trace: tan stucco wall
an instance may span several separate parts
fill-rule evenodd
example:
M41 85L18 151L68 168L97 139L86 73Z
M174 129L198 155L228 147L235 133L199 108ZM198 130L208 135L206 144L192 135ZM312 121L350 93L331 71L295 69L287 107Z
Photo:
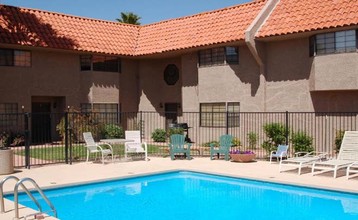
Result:
M205 67L200 67L198 70L198 77L199 103L214 102L240 102L240 111L263 111L264 102L263 95L263 82L262 77L260 77L259 67L255 61L249 50L246 46L241 46L239 49L239 64L233 65L228 65ZM197 108L199 108L199 104L197 104Z
M32 56L32 67L1 67L0 94L0 103L10 102L14 102L18 103L19 107L24 106L26 111L31 111L31 103L32 97L63 97L64 103L59 103L63 109L70 105L78 109L81 103L94 102L119 103L119 95L120 73L100 72L80 71L79 54L63 51L56 50L38 49L30 48ZM10 47L13 49L25 49L23 48Z
M285 41L267 42L265 46L266 50L266 58L265 62L266 72L266 111L313 111L313 107L311 97L309 90L309 80L312 64L312 60L309 56L309 48L308 39L304 39L286 40Z
M176 58L161 59L157 59L143 60L139 61L139 87L140 89L139 93L140 97L139 110L144 111L164 111L164 108L160 108L159 105L161 103L181 103L182 99L181 93L182 81L182 74L181 61L180 56ZM178 82L174 85L167 85L164 79L164 71L168 64L175 64L179 70L179 78Z
M311 86L311 91L337 90L358 90L358 53L355 52L351 53L331 54L325 55L321 55L314 57L314 68L312 69Z

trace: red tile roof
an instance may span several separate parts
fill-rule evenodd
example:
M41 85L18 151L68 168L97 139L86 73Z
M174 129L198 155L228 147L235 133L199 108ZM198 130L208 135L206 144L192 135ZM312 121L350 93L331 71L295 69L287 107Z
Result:
M32 9L21 8L10 6L0 5L0 43L24 45L100 53L131 56L145 55L215 44L245 40L244 32L253 21L268 0L257 0L252 2L218 10L142 26L131 25L115 22L97 20ZM256 37L263 37L295 33L335 27L358 25L358 0L280 0L278 4L258 33Z
M122 55L133 55L135 51L135 47L138 35L138 26L85 18L38 10L21 8L9 6L0 5L0 43L45 47L60 49L69 49L73 50L93 52Z
M264 5L267 0L261 0L253 2L239 5L218 10L194 15L143 26L140 30L140 35L136 53L137 55L150 54L182 49L228 42L244 40L245 36L245 31L252 22Z
M339 27L353 25L358 25L358 0L281 0L278 4L256 36L259 37L265 37L311 31L322 29Z

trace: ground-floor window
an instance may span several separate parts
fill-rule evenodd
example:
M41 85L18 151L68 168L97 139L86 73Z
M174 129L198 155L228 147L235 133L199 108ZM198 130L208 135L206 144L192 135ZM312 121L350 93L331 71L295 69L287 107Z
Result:
M238 127L240 123L239 122L240 103L238 102L220 102L216 103L201 103L200 106L200 126L205 127Z
M18 104L16 103L0 103L0 127L10 126L15 125L17 124L18 116Z
M117 103L82 103L81 106L81 112L94 113L98 113L96 116L96 120L98 120L98 122L105 123L119 123L119 107Z

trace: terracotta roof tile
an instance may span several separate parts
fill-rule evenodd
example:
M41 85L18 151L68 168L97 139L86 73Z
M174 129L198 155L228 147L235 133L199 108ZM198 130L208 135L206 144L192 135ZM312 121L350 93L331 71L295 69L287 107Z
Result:
M257 1L226 8L218 10L185 17L161 22L149 25L142 26L140 30L140 36L138 42L138 46L136 51L136 55L150 54L195 47L234 41L243 40L245 36L244 32L248 27L264 5L266 0Z
M259 37L264 37L289 34L310 31L322 29L339 27L353 25L358 25L358 0L290 0L280 0L276 7L260 30L256 36Z
M74 50L94 52L110 54L129 55L134 55L139 26L123 24L116 22L111 22L84 18L49 12L39 10L19 8L10 6L0 5L0 43L15 44Z

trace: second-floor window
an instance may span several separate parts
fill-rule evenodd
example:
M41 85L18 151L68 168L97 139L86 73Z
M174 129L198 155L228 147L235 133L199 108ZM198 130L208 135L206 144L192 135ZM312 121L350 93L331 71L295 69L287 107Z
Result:
M31 53L32 52L23 50L5 49L0 49L0 66L11 66L26 67L30 67L31 65Z
M92 70L94 71L113 72L121 72L121 62L120 58L111 56L93 55L81 55L80 57L81 71L88 71Z
M215 65L234 64L238 64L239 62L239 51L237 47L219 47L217 48L213 48L199 51L199 66L211 66Z
M358 47L357 42L357 30L349 30L345 31L333 32L328 33L320 34L311 37L310 42L310 54L311 56L316 55L339 53L356 52Z

